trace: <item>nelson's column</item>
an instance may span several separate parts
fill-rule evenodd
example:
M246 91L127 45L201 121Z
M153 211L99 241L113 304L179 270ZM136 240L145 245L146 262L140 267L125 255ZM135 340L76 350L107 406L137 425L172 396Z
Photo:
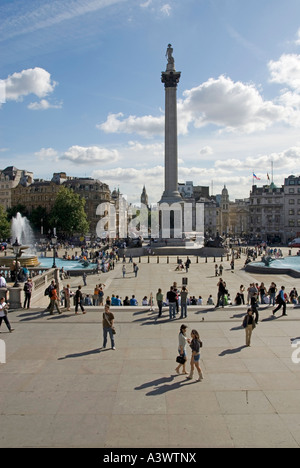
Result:
M169 43L166 55L168 61L166 71L162 73L161 80L165 87L165 185L163 194L159 203L160 207L160 237L182 237L183 218L182 214L183 208L183 200L178 190L178 156L177 133L177 85L180 79L181 73L175 70L175 64L173 56L173 48ZM168 229L171 235L165 235Z

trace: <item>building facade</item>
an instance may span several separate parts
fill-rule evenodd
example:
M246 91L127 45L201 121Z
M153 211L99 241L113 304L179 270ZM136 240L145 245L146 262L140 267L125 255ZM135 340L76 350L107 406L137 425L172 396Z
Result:
M58 193L62 185L72 190L86 201L85 206L85 211L87 215L87 219L90 224L90 233L92 237L97 237L96 232L96 227L100 218L97 213L97 209L100 204L104 202L111 203L111 194L108 185L103 183L98 180L89 178L77 178L69 177L63 172L59 173L54 173L52 179L49 181L36 179L31 184L29 180L25 183L20 183L11 190L11 202L13 207L19 204L25 205L30 215L38 207L44 208L49 214L53 207Z
M283 188L284 194L284 225L285 243L295 238L300 236L300 177L292 175L285 179Z
M285 242L285 226L284 203L284 191L283 187L277 188L274 183L261 187L253 186L250 195L250 206L249 211L250 220L249 235L254 239L266 241L270 243Z
M33 173L25 170L20 170L13 166L9 166L3 170L0 170L0 203L5 210L12 207L12 189L16 187L20 183L26 184L28 183L32 183L33 179Z

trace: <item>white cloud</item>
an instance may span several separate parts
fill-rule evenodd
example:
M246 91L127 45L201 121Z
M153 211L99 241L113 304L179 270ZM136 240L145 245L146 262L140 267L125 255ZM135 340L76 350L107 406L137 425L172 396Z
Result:
M139 152L142 155L148 154L153 156L162 156L164 153L164 144L162 143L157 143L145 145L137 141L128 141L129 149L135 152Z
M268 65L271 75L270 81L275 83L287 85L295 90L300 91L300 55L294 54L283 54L278 61L269 61Z
M295 44L298 45L300 45L300 29L298 29L297 34L297 39L295 40Z
M46 110L52 108L54 109L58 109L62 108L62 104L55 105L48 102L50 101L43 99L39 102L35 102L31 103L28 105L28 109L33 110Z
M34 153L35 156L41 160L48 160L48 159L52 160L57 161L58 152L52 148L43 148L39 151Z
M69 148L60 158L62 160L67 160L72 162L76 164L84 164L95 163L93 164L102 163L111 163L117 161L119 158L119 154L117 150L110 150L105 148L101 148L97 146L86 147L76 146L76 145Z
M178 114L182 112L185 117L185 123L192 122L196 128L211 124L221 127L228 132L239 131L246 133L263 130L276 122L285 119L284 107L273 104L271 101L264 101L262 97L254 85L240 82L233 82L231 79L221 75L218 79L211 79L199 86L190 90L184 92L184 99L179 104Z
M200 155L203 156L209 156L213 154L213 150L210 146L206 146L200 149Z
M188 134L190 125L193 124L196 129L212 124L227 132L234 132L251 133L264 130L277 122L295 122L296 116L291 113L291 109L285 107L284 102L275 103L271 101L265 101L256 87L252 84L245 84L241 82L235 82L226 76L221 76L217 79L210 79L201 85L183 93L183 99L178 100L178 133L184 135ZM164 115L156 117L150 115L141 117L131 116L125 118L122 113L109 115L104 123L97 125L97 128L107 133L136 133L144 137L151 137L164 134Z
M152 1L153 0L146 0L145 2L140 4L140 7L143 8L147 8L151 5Z
M70 0L66 1L60 0L45 0L42 2L23 2L23 5L12 5L11 14L1 26L0 37L0 42L21 35L30 33L57 25L69 20L80 17L89 13L93 13L113 5L125 1L123 0ZM7 14L7 7L5 11Z
M170 4L165 4L161 7L161 11L164 15L169 16L170 16L172 8Z
M107 118L106 122L95 126L106 133L136 133L142 136L147 138L151 137L155 134L163 135L164 129L164 116L159 117L147 116L139 117L133 116L120 120L125 116L121 113L116 114L110 114Z
M234 159L219 160L215 161L215 168L217 169L228 170L233 172L238 171L247 171L251 172L253 170L258 174L263 173L265 174L270 171L272 160L274 164L275 171L293 172L299 167L300 147L294 146L281 152L255 156L246 158L242 160Z
M20 100L25 96L32 94L36 95L37 97L42 98L53 92L55 87L57 83L51 80L51 74L44 69L37 67L36 68L23 70L22 72L11 74L7 79L3 80L5 84L5 90L6 100L12 100L16 101Z

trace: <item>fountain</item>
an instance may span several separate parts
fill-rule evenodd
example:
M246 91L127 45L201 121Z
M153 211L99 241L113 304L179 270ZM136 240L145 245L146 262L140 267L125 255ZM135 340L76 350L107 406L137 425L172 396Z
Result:
M31 246L33 245L34 241L34 236L33 231L27 218L22 216L19 212L18 212L15 218L12 219L11 228L11 238L14 239L18 239L18 240L22 245ZM31 251L30 247L29 248Z
M11 237L12 241L17 240L21 245L20 250L20 254L18 257L18 261L21 266L30 267L38 266L39 262L37 257L32 250L34 239L34 235L27 218L22 216L20 213L17 213L16 217L12 219L11 230ZM0 257L0 266L12 267L15 265L16 255L7 255L9 256ZM13 250L13 246L8 246L9 249ZM26 253L24 254L25 249Z

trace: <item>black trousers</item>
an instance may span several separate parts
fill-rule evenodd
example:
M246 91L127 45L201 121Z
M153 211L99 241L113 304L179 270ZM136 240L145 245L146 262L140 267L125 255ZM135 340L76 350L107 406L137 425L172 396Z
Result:
M25 299L24 303L23 308L26 308L26 304L27 304L27 308L30 308L31 293L25 292Z
M0 317L0 328L2 324L3 319L6 324L9 331L11 330L11 327L8 319L7 316L3 316L5 317Z
M275 310L274 308L273 314L275 314L282 306L283 308L283 315L287 314L286 313L286 302L281 299L280 300L280 301L277 307L276 308Z

